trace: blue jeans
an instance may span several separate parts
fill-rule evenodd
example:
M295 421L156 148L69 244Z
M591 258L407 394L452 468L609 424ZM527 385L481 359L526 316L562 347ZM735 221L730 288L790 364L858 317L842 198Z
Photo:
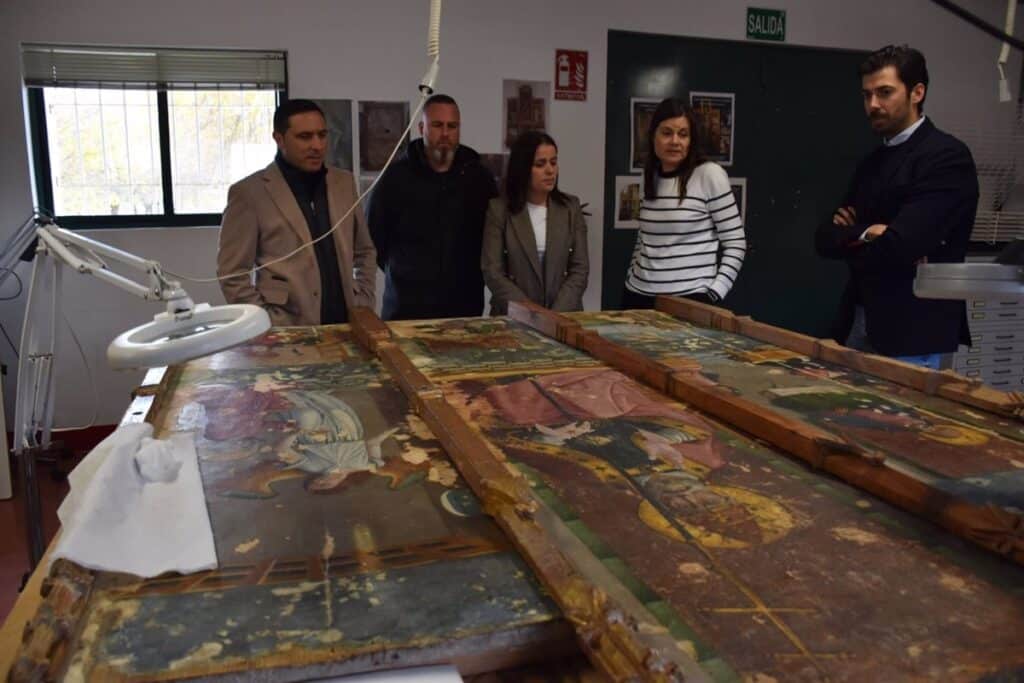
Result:
M924 354L926 355L904 356L899 356L893 357L897 360L916 365L936 370L940 369L941 354Z

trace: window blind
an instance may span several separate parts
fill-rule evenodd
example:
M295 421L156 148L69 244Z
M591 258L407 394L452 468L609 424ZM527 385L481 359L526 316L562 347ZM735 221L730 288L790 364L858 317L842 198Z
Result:
M219 87L238 89L284 89L286 82L285 53L278 51L113 47L23 44L22 54L25 83L31 87L122 88L153 89L215 89Z

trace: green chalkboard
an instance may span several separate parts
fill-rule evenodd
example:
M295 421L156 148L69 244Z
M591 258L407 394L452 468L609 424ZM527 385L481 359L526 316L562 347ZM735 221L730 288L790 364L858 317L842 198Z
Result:
M675 96L688 101L690 91L731 93L735 95L733 164L726 168L730 176L746 178L746 228L749 249L741 275L725 303L729 309L761 321L818 336L829 335L847 276L845 264L818 258L813 249L813 235L816 225L830 216L843 196L857 162L879 143L870 130L862 108L857 67L868 53L862 52L609 31L608 62L604 236L602 307L620 308L622 289L637 231L614 228L615 177L638 172L631 170L631 99Z

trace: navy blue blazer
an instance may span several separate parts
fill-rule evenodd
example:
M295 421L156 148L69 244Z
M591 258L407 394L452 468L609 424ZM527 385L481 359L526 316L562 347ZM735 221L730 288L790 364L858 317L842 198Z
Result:
M857 223L851 227L834 226L831 217L816 229L815 247L822 257L846 260L851 274L842 301L834 338L844 344L852 325L855 305L864 307L868 339L877 352L890 356L954 352L959 343L970 344L965 302L915 298L912 288L918 262L926 258L929 263L964 261L977 208L979 190L975 164L968 148L956 138L939 130L927 118L907 141L894 147L881 146L860 162L843 205L855 207ZM889 226L882 236L866 244L857 241L867 227L879 223Z

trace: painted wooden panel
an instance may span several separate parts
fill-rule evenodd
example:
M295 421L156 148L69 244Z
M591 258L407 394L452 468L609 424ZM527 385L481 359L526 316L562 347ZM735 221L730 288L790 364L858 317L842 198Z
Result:
M428 359L423 339L447 333L458 321L390 325L402 346L458 411L531 480L535 490L602 562L623 582L710 676L719 680L902 680L915 677L973 681L987 674L1022 675L1024 655L1017 647L1024 623L1024 575L1019 568L988 556L932 526L848 486L806 468L782 454L642 385L614 370L582 361L561 369L474 368L472 359L433 348ZM534 333L511 321L494 321L505 336L533 338ZM458 335L467 341L489 334L465 329Z
M469 672L529 660L551 644L571 648L571 632L506 538L485 514L435 439L379 364L355 344L346 327L277 329L253 343L171 370L161 389L157 410L150 415L159 437L181 431L194 433L220 569L188 576L169 575L146 581L108 574L97 575L69 660L66 680L176 680L197 676L268 669L260 680L292 680L303 671L307 677L466 659Z

